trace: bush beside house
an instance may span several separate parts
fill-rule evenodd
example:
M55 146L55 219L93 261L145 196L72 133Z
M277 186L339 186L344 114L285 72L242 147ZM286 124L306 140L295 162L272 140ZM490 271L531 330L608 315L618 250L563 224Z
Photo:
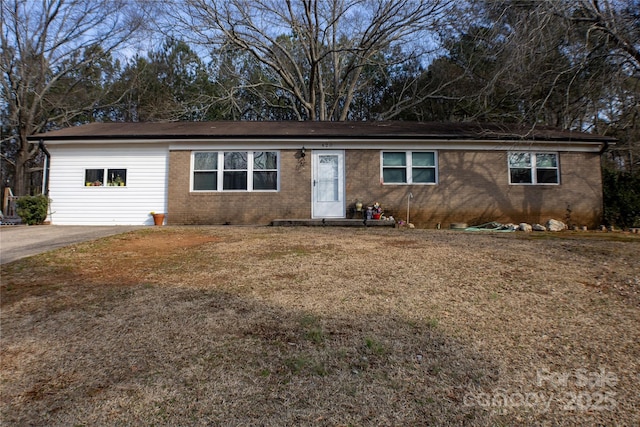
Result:
M17 205L17 213L25 224L32 225L41 224L46 220L49 201L48 197L44 195L37 195L35 196L27 196L19 198L16 203Z

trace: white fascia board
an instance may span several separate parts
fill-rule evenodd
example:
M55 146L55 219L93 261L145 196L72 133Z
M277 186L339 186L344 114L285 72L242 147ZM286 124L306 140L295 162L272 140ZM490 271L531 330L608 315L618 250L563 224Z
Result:
M125 146L150 144L163 146L167 146L172 151L189 150L227 150L235 148L262 150L271 149L299 149L303 147L310 150L317 149L364 149L387 150L450 150L473 151L539 151L600 152L603 147L604 143L578 141L574 142L558 141L510 140L470 140L448 139L400 139L308 138L276 138L262 139L258 138L196 139L140 139L136 138L124 139L76 140L52 140L48 142L45 137L46 146L63 145L70 145L90 147L121 145Z
M48 140L44 139L45 146L71 146L89 148L95 148L119 146L127 147L136 146L146 146L153 145L168 148L171 141L159 139L151 139L147 140L137 139L118 139L106 140L102 139L96 140L88 139L80 140L76 139L70 140ZM29 142L34 143L34 140Z
M471 151L557 151L580 152L600 152L603 144L597 143L569 143L561 141L537 141L525 140L521 141L471 140L439 140L391 139L378 140L364 139L332 139L328 138L316 139L287 139L253 139L191 140L172 140L169 147L171 151L186 150L227 150L235 148L263 150L270 149L299 149L303 147L309 150L336 149L415 150L448 150Z

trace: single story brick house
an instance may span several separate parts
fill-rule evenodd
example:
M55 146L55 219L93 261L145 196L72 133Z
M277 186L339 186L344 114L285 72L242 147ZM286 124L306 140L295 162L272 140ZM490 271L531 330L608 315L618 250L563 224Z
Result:
M543 223L551 217L593 227L601 223L603 210L601 154L614 139L595 135L543 128L527 128L465 123L375 122L217 122L115 123L95 123L31 136L30 142L39 143L49 156L47 185L51 199L50 223L82 225L152 225L151 211L166 213L166 224L267 224L276 219L352 218L357 200L367 205L377 202L397 219L406 219L408 206L411 220L417 227L445 227L454 222L481 224L489 221Z

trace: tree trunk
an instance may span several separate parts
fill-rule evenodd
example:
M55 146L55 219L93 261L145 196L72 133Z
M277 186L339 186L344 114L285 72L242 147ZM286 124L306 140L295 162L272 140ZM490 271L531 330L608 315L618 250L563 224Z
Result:
M21 143L21 148L18 153L15 162L15 170L14 185L13 192L15 196L21 196L28 195L27 192L28 188L27 183L28 176L26 170L26 164L30 159L30 153L26 148L28 143L26 141Z

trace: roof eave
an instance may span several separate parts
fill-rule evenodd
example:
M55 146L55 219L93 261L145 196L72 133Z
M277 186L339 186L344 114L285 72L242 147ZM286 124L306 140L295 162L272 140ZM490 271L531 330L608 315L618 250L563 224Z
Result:
M222 140L255 141L268 139L279 140L296 140L300 139L319 140L333 139L342 140L400 140L435 140L502 141L560 142L568 142L602 144L606 142L610 145L615 144L616 138L594 136L593 138L551 137L531 136L527 137L516 135L493 136L485 135L480 136L447 134L421 135L347 135L341 134L319 135L291 134L292 135L269 134L257 136L251 135L243 136L227 134L203 135L164 134L160 135L150 134L128 135L98 135L48 136L40 134L27 137L28 142L37 144L40 140L51 142L63 141L68 142L90 141L111 142L138 140L145 143L173 140Z

